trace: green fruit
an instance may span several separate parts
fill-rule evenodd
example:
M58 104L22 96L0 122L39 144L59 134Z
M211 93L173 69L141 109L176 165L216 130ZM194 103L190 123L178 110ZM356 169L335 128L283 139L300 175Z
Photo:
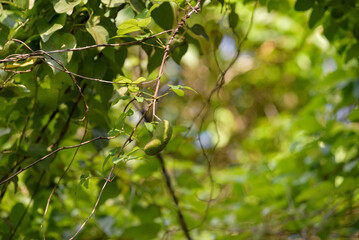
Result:
M166 145L167 144L163 144L159 139L154 139L152 140L146 144L144 150L147 155L155 155L159 153L159 152L163 150L163 149Z
M159 123L154 133L153 139L147 143L144 149L145 153L148 155L155 155L162 151L170 140L172 135L172 128L170 124L167 120L163 120L163 121Z
M170 124L167 120L163 120L163 121L159 123L154 134L154 139L159 139L163 142L167 144L171 138L172 134L172 128Z

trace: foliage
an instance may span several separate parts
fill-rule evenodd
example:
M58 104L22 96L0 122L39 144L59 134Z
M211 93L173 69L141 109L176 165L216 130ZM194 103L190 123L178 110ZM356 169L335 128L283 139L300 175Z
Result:
M222 0L200 1L96 0L52 1L14 0L0 2L0 206L0 239L40 239L44 235L48 239L76 238L83 239L278 239L354 239L359 235L358 223L359 191L357 186L359 171L358 132L359 64L358 1L316 0ZM144 149L161 121L169 120L173 128L172 138L159 154L152 156L145 154Z

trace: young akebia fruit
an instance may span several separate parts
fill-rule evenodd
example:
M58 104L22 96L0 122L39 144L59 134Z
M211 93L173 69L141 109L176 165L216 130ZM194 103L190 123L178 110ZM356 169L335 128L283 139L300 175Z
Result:
M163 120L163 121L159 123L154 133L152 140L147 143L144 149L144 150L147 155L155 155L162 151L166 146L170 140L172 135L172 128L170 124L167 120Z

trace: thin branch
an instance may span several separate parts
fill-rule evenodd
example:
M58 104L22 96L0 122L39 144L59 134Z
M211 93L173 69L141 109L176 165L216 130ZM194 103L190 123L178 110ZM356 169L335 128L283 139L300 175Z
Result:
M6 83L12 79L17 73L18 75L18 72L14 72L1 84L0 89L0 91L5 87Z
M113 181L113 180L115 177L112 178L113 172L115 168L116 164L113 164L109 174L102 187L96 202L89 216L79 228L76 232L70 239L71 240L75 238L80 232L91 218L95 212L102 195L105 188L108 183L109 182ZM125 141L121 148L120 152L118 153L118 157L120 156L123 151L123 150L128 143L132 141L132 137L137 128L144 118L146 114L149 110L151 106L151 105L152 104L148 105L142 116L139 120L136 125L132 131L130 135Z
M212 162L214 158L213 156L210 160L203 146L201 139L200 134L204 121L207 116L209 108L212 98L215 93L219 94L219 92L223 86L225 82L225 77L230 68L232 67L239 57L242 49L241 50L242 45L247 39L253 24L254 20L254 14L257 7L258 0L256 1L253 9L249 25L247 31L245 35L239 44L237 51L235 56L223 72L222 69L217 81L216 86L212 89L205 103L197 115L194 119L192 125L188 129L186 135L188 134L194 123L197 118L200 117L201 113L205 110L204 114L201 119L200 127L198 133L198 140L203 154L207 161L207 170L211 185L209 198L208 203L206 207L204 216L201 222L194 228L198 227L205 222L209 210L210 204L213 200L214 180L212 174ZM215 58L217 64L220 69L217 58ZM214 148L215 149L217 145L219 140L218 140ZM217 110L215 108L214 112ZM218 131L217 126L216 129Z
M162 173L166 181L166 185L175 204L179 221L181 228L185 235L188 240L192 240L191 239L187 225L182 212L179 206L179 202L177 197L176 197L174 189L172 184L171 179L166 168L166 167L165 163L161 154L157 154L157 158L159 159L161 167ZM147 122L151 122L151 121L148 116L144 115L147 113L145 111L141 113L145 116L144 119Z
M74 154L70 162L65 170L60 177L53 189L49 197L48 198L44 213L42 219L40 227L44 240L46 239L45 234L43 230L43 224L49 207L51 199L55 191L59 185L61 181L66 174L70 168L77 154L80 147L79 145L76 149ZM81 143L82 143L87 133L87 129L88 121L86 118L85 126L85 130L83 134L81 139Z
M75 78L68 70L62 62L57 59L53 57L48 53L44 51L41 50L41 52L52 59L54 61L58 64L68 73L76 87L77 87L79 92L81 96L81 98L85 107L85 112L83 118L78 121L84 121L86 118L89 110L89 106L87 105L85 97L81 88L77 82Z
M174 189L172 185L170 177L166 169L165 163L163 158L161 154L158 154L156 155L160 163L162 172L164 177L165 177L167 187L173 200L175 204L178 216L178 219L183 232L188 240L190 240L192 239L189 233L189 231L185 220L181 210L180 209L178 198L176 197Z
M171 45L174 39L174 38L182 27L183 27L187 20L195 11L196 9L196 14L200 9L199 7L201 0L198 0L196 6L194 7L191 6L187 8L185 16L181 18L181 20L177 25L177 26L174 31L173 31L169 40L165 47L165 51L163 56L158 75L156 79L156 83L155 90L153 97L153 113L152 118L154 118L155 117L159 119L156 115L155 110L156 112L156 102L160 84L160 80L164 72L166 61L169 54L170 49L170 45ZM188 12L190 8L193 11Z
M125 46L129 46L144 42L150 39L158 36L173 31L171 30L167 30L160 32L161 33L154 34L141 40L134 41L130 42L121 43L107 44L99 44L86 46L77 48L67 49L62 49L56 50L46 51L46 53L50 54L53 53L61 53L70 52L81 51L94 48L103 47L108 47ZM31 57L38 56L42 56L45 51L41 50L39 50L35 51L31 50L32 51L31 53L21 54L13 54L14 57L8 57L4 59L0 60L0 63L7 62L11 62L25 60ZM11 39L8 41L16 41L20 42L20 40L16 39Z
M65 146L57 149L51 152L39 159L35 161L29 165L21 169L6 179L1 182L0 181L0 185L1 185L9 181L24 171L30 168L44 160L58 152L66 149L70 149L79 147L95 141L100 140L106 139L108 140L114 138L118 136L108 137L102 137L100 136L87 141L81 143L76 145L70 146Z
M81 121L84 121L87 116L87 114L89 110L89 108L86 102L85 97L83 93L81 88L77 82L74 76L72 75L61 61L51 56L48 52L42 50L38 50L40 51L36 51L42 55L46 55L47 56L54 61L66 71L68 72L68 73L75 85L77 87L83 101L85 108L85 112L83 118L79 120ZM20 40L16 39L12 39L12 40L20 43L30 50L33 54L35 51L30 48L27 44ZM43 62L44 60L40 58Z

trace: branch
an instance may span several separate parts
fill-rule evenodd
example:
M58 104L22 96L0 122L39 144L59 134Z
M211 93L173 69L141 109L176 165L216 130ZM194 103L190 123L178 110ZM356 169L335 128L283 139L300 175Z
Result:
M70 168L77 154L80 147L79 145L76 149L74 154L70 162L65 170L60 177L53 189L49 197L48 198L44 213L42 219L40 227L44 240L46 239L45 234L43 230L43 223L45 219L50 203L52 197L54 193L58 186L59 186L60 182L66 174ZM83 134L81 139L81 143L82 143L87 133L87 129L88 121L87 119L85 124L86 124L84 133ZM61 135L59 139L60 141L61 137ZM59 142L58 140L57 142Z
M99 140L107 139L108 140L114 138L118 136L115 136L111 137L97 137L87 141L81 143L76 145L70 146L65 146L57 149L51 152L39 159L27 166L18 171L11 176L1 182L0 181L0 185L1 185L9 181L24 171L32 167L42 161L53 155L58 152L66 149L70 149L85 145L92 142Z
M182 27L183 27L187 20L195 11L196 13L200 10L199 7L201 0L198 0L196 6L194 7L191 5L187 8L185 16L181 18L181 20L177 25L176 29L173 31L169 40L165 47L165 51L163 56L158 75L156 79L156 84L155 91L154 93L152 103L153 101L153 116L151 117L155 117L158 118L155 113L156 109L156 103L160 84L160 80L164 72L166 61L169 54L170 49L170 45L171 45L174 39L174 38ZM190 8L193 11L188 12Z
M179 202L175 194L171 181L170 177L166 169L165 163L163 158L161 154L157 154L157 157L160 163L162 172L164 177L165 177L167 187L173 200L175 204L178 216L179 222L184 233L187 239L187 240L191 240L192 239L189 233L188 226L187 228L186 222L183 215L181 210L179 206Z
M159 160L161 167L162 173L166 181L166 185L175 204L177 212L178 218L181 228L185 235L187 239L187 240L191 240L191 239L187 225L182 212L179 206L179 202L177 197L176 197L174 189L172 184L171 179L166 168L166 167L165 163L161 154L160 153L156 155ZM145 115L146 113L147 112L143 112L144 118L146 122L151 122L151 120Z
M232 67L239 57L242 49L241 49L243 44L247 39L254 22L254 14L258 4L258 0L256 0L252 13L249 25L247 30L243 38L238 45L238 48L236 54L232 60L223 72L219 67L221 73L218 77L216 85L211 91L207 98L205 103L200 110L195 118L194 117L192 124L188 128L187 132L185 136L189 133L196 119L200 117L201 113L210 105L213 95L216 93L218 94L225 82L225 77L227 73ZM202 117L198 133L198 139L202 152L204 156L207 161L207 170L211 185L208 202L203 219L195 228L199 227L200 225L204 223L208 214L210 203L214 200L213 197L214 180L212 174L212 166L211 164L214 158L210 159L209 158L203 146L200 135L201 130L208 113L208 108ZM219 140L219 138L214 148L215 150ZM215 58L218 66L219 66L217 58ZM218 131L216 122L215 124L217 132ZM214 112L217 110L215 108Z
M45 52L49 54L54 53L59 53L70 52L81 51L93 48L104 47L128 46L135 45L146 41L150 39L169 32L172 30L165 30L165 31L155 34L152 35L141 40L134 41L130 42L121 43L109 44L99 44L86 46L77 48L67 49L62 49L49 51ZM4 59L0 59L0 63L11 62L19 61L28 59L28 58L37 56L41 56L43 55L45 51L41 50L39 50L35 51L31 50L32 51L31 53L21 54L16 54L10 55ZM11 39L8 41L16 41L20 42L20 40L16 39Z
M114 171L116 164L113 164L113 165L107 178L104 184L103 185L96 202L94 206L90 215L89 216L80 227L76 232L70 239L71 240L75 238L80 232L84 227L93 215L95 212L102 195L105 188L109 181L110 183L115 177L112 178L112 175ZM121 148L120 152L118 153L118 157L120 156L124 149L126 145L132 141L132 137L139 125L145 117L146 114L149 110L151 106L151 104L149 104L146 109L142 115L142 116L138 121L136 125L132 131L130 135L125 141Z

